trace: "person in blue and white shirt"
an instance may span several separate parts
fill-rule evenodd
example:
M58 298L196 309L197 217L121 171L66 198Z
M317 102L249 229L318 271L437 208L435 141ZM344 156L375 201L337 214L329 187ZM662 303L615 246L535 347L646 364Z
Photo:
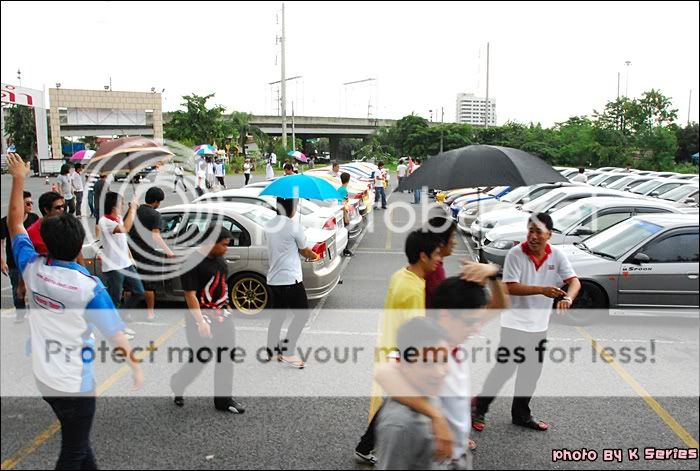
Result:
M36 251L23 226L23 196L24 180L29 174L29 164L25 164L19 155L10 153L7 158L9 172L13 179L9 205L8 224L14 258L25 282L29 309L33 371L37 385L44 399L52 408L61 424L62 435L61 450L56 469L96 469L97 465L90 443L90 432L96 409L96 384L92 361L83 361L85 352L94 347L93 326L97 328L114 346L122 349L132 370L135 390L143 384L143 374L123 332L124 326L103 284L75 261L81 250L85 234L82 223L72 215L65 214L44 219L40 232L48 249L48 256L40 256Z

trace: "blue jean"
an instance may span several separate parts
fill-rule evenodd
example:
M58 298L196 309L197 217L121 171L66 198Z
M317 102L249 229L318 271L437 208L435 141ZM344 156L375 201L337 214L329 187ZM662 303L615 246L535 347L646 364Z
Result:
M87 200L90 211L90 216L93 217L96 215L95 208L94 195L94 191L89 189L88 193Z
M66 394L62 397L57 397L53 395L44 394L43 399L51 406L61 425L61 450L55 469L98 469L90 441L90 434L96 410L96 399L93 393L83 394Z
M115 306L119 306L123 288L130 291L131 295L121 308L126 309L134 309L144 298L144 286L136 271L135 267L132 265L123 269L103 272L107 286L107 290Z
M383 209L384 208L388 207L387 206L386 196L384 187L375 187L375 204L381 199Z
M8 272L12 289L13 304L15 308L16 312L16 317L19 319L24 317L26 307L24 298L18 297L17 292L18 287L22 279L19 269L15 268L9 268Z
M415 204L419 204L421 200L421 190L419 189L415 189L414 192L414 202Z

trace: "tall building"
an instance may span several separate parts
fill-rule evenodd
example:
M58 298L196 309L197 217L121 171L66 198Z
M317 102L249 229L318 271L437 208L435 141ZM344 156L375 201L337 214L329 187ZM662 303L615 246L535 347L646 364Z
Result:
M456 103L456 122L462 124L468 124L476 126L483 126L487 123L486 102L486 98L478 97L470 93L458 93ZM488 126L496 126L496 99L489 97Z

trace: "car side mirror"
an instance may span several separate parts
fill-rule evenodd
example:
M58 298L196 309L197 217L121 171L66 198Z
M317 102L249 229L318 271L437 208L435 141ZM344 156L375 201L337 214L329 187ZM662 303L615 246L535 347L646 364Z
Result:
M686 204L693 204L695 203L695 199L692 197L688 197L690 198L686 198L683 203Z
M659 196L660 193L656 191L653 192L648 196L655 197Z
M650 262L650 258L649 256L645 254L640 252L641 253L637 253L633 258L633 261L638 264L648 263Z
M574 231L574 235L579 236L589 236L594 234L594 231L589 227L584 226L580 226Z

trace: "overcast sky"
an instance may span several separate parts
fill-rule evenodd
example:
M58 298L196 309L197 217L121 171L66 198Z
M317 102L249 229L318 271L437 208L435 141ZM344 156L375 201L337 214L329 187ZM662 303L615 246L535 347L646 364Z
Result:
M367 117L368 109L372 117L399 118L412 112L429 118L429 111L444 107L444 121L454 120L456 93L466 92L484 96L486 87L486 42L491 43L489 96L496 100L497 121L540 122L545 126L600 109L617 94L617 76L621 73L621 95L625 90L629 71L628 94L633 98L654 87L672 98L682 124L686 122L691 89L690 120L698 122L699 42L699 2L572 3L408 2L382 3L286 2L287 77L303 76L288 84L288 107L294 101L296 115ZM214 102L231 110L277 115L277 90L267 83L280 80L280 54L275 37L281 33L281 2L160 2L156 3L88 2L2 2L1 82L18 85L17 70L21 69L22 85L33 88L52 87L59 81L66 88L102 89L111 77L114 90L145 91L164 88L164 110L177 109L182 95L216 93ZM371 78L377 80L343 87L343 83Z

